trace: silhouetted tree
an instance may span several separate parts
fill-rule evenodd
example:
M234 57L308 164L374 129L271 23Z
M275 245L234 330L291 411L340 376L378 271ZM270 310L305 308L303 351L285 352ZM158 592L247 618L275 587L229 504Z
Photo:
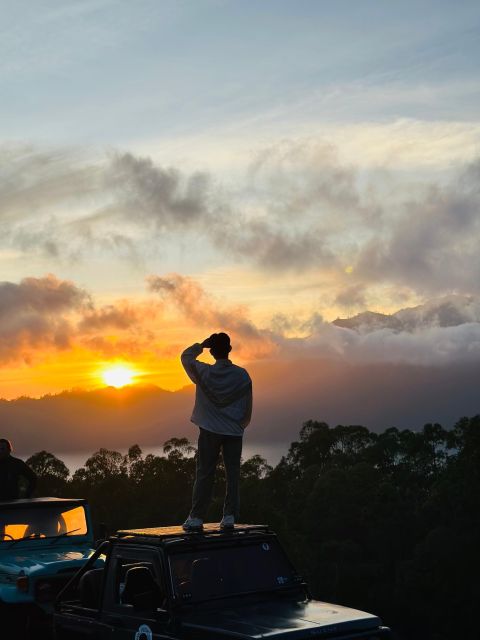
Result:
M338 425L332 429L324 422L309 420L302 425L298 439L274 469L258 454L241 463L242 521L267 523L277 530L300 570L307 576L315 597L375 612L410 639L473 640L478 638L476 604L480 597L478 547L480 536L480 416L460 419L452 430L445 430L440 424L427 424L419 431L391 427L378 435L359 425ZM88 497L96 522L104 521L110 529L163 525L181 522L189 512L195 465L195 449L186 438L173 438L164 443L163 456L144 455L138 445L132 445L126 455L104 449L93 454L71 479L64 464L48 452L39 452L28 460L44 482L51 482L49 493ZM209 518L220 519L224 487L221 461Z
M69 471L64 462L51 453L43 450L28 458L26 462L33 470L37 475L38 479L36 491L36 495L43 496L60 496L65 492L69 475Z

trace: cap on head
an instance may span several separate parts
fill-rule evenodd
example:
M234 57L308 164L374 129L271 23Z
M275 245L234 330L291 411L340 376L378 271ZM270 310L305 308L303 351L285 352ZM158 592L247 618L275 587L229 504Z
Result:
M225 333L222 332L214 334L210 337L210 349L214 357L221 358L223 357L226 358L232 349L230 341L230 337Z

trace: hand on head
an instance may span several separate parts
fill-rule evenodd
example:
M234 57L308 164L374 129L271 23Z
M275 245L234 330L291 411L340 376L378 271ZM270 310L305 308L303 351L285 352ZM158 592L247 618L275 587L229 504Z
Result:
M202 347L205 348L211 348L212 346L212 337L213 339L216 334L212 334L209 338L205 339L201 344Z
M231 350L230 337L225 333L221 332L212 334L209 338L205 339L200 345L204 348L209 348L212 356L216 359L227 358Z

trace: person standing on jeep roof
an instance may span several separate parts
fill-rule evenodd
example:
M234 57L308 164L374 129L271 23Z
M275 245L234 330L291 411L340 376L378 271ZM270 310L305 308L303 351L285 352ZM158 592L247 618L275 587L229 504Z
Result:
M37 476L33 470L22 460L11 455L12 449L12 445L9 440L2 438L0 440L0 500L11 500L20 498L20 489L19 482L20 478L24 478L27 483L26 494L24 497L30 498L36 486L37 480Z
M252 382L246 370L232 363L228 358L231 349L230 338L225 332L212 335L201 343L196 343L185 350L181 356L182 365L196 387L195 403L191 419L200 429L197 454L196 477L193 491L191 512L183 525L185 531L201 530L211 498L216 466L221 450L226 474L226 491L221 528L233 528L239 509L239 482L243 432L250 422L252 410ZM216 363L211 365L196 360L204 348L208 348Z

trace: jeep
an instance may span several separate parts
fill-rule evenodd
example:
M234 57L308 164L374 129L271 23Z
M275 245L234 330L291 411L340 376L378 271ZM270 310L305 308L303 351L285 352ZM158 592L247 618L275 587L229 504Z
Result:
M39 618L51 615L56 595L94 552L93 535L89 509L85 500L43 497L0 502L0 607L3 617L14 620L18 630L25 628L32 616Z
M232 531L221 530L218 525L207 524L202 532L187 533L177 526L119 531L101 544L85 565L57 596L54 617L54 633L57 640L82 640L89 638L116 640L149 640L158 639L199 640L256 639L267 636L276 640L322 638L341 640L378 640L392 637L377 616L343 606L312 600L307 585L288 559L275 534L267 525L236 525ZM106 556L104 568L95 568L95 562L102 554Z

